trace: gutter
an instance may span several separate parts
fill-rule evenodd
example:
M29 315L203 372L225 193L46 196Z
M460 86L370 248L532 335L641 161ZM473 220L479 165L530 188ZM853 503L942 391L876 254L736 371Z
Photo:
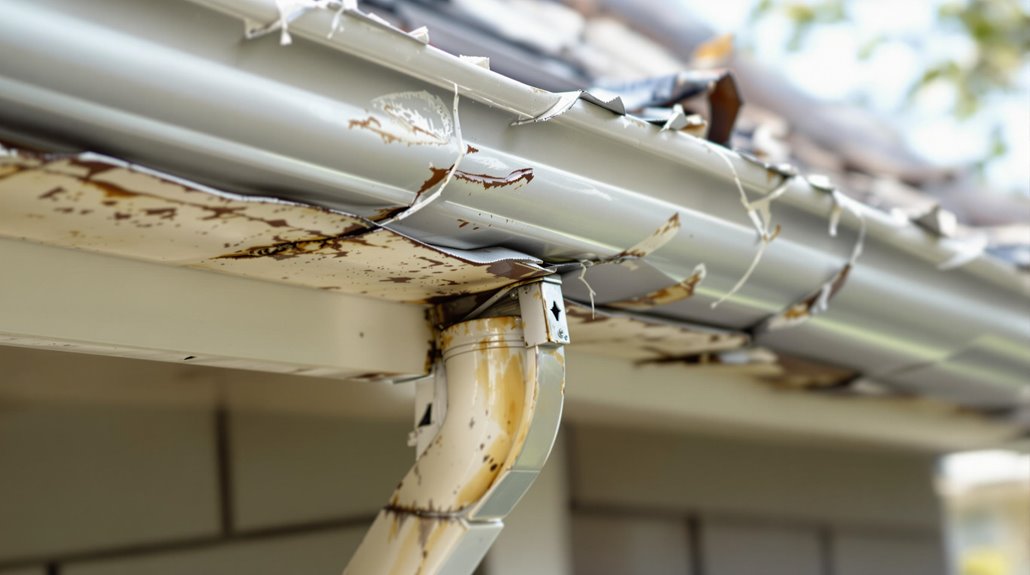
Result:
M937 267L969 250L968 246L863 206L850 204L834 237L828 233L830 215L840 200L825 187L794 176L769 208L781 231L740 291L713 309L748 269L757 250L756 234L736 188L737 178L753 203L784 184L783 176L716 145L578 100L561 115L542 123L512 127L511 122L540 116L555 105L560 96L516 82L349 13L331 39L333 11L311 10L288 25L294 44L280 47L277 35L243 41L243 20L267 24L280 16L273 0L198 0L194 2L137 3L103 0L86 6L74 2L5 3L0 29L0 50L17 56L0 61L0 123L6 136L107 153L237 193L265 195L331 207L370 217L411 204L429 176L460 161L460 173L493 177L502 185L488 186L483 179L455 177L434 201L392 227L424 242L460 250L502 245L566 268L566 296L604 306L658 291L690 279L700 263L707 272L686 297L657 304L639 313L727 328L752 330L805 299L845 269L865 225L864 249L825 311L789 328L756 333L757 343L779 351L852 368L881 384L987 410L1012 410L1028 404L1025 374L1030 372L1030 288L1019 272L981 255L953 270ZM456 96L462 137L430 145L392 141L353 125L378 114L372 103L386 95L424 91L449 110ZM575 261L610 259L649 236L673 215L679 215L680 231L632 268L613 261L582 271ZM531 173L533 178L507 182L515 173Z

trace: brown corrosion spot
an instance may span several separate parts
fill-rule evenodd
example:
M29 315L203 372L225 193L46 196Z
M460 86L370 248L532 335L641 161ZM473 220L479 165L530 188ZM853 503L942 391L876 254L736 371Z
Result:
M606 306L629 310L646 310L658 306L677 302L692 297L697 286L703 278L703 274L695 272L684 281L643 295L620 301L607 303Z
M469 144L467 147L466 153L470 155L479 152L479 149Z
M444 262L430 258L426 256L417 256L417 258L427 262L431 265L428 267L434 267L443 266L447 265Z
M68 161L73 165L84 168L87 170L86 178L89 179L100 173L115 169L118 167L109 163L89 160L85 160L78 158L73 158Z
M246 209L246 206L225 207L205 206L197 206L200 208L210 212L211 215L201 218L201 221L219 219L225 216L238 216L240 212Z
M37 198L42 199L56 199L56 196L62 193L66 193L64 189L60 187L56 187L42 194Z
M132 198L140 195L139 193L127 190L121 187L111 183L91 180L89 183L95 187L99 188L104 193L105 197L112 199Z
M397 276L389 277L379 281L384 282L397 283L401 284L408 283L413 279L409 277Z
M430 166L431 175L423 183L417 192L417 196L419 196L443 181L453 167L453 165L446 168L437 168Z
M637 365L660 364L708 365L719 365L723 363L721 355L707 352L695 353L683 355L671 355L663 351L652 348L644 348L659 355L655 358L640 360L636 362Z
M332 236L280 242L275 244L251 247L229 254L219 256L214 259L247 259L267 257L277 260L287 259L328 249L334 257L345 257L349 252L348 248L353 248L354 243L374 248L367 241L359 236L349 236L356 231L366 229L362 225L354 224L339 234Z
M163 219L174 219L178 209L174 207L167 207L165 208L151 208L143 210L145 215L152 216L157 216Z

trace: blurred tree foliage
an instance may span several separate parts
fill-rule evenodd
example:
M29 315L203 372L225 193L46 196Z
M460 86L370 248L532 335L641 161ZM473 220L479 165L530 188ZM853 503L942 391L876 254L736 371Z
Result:
M975 114L991 94L1014 89L1015 78L1030 53L1030 15L1021 0L967 0L944 3L938 10L937 17L940 27L945 30L961 32L976 44L975 57L963 61L947 60L930 63L919 77L915 78L909 92L909 101L936 82L943 81L951 85L956 93L954 112L958 118L968 118ZM773 14L785 15L794 25L787 47L792 50L800 49L809 33L819 25L845 22L849 20L847 0L760 0L752 14L752 22ZM861 59L870 57L878 45L891 38L881 35L872 39L862 47L858 54Z

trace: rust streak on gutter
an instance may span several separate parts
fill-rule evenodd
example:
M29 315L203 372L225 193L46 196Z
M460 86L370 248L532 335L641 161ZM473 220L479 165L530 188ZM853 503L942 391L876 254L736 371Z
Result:
M512 186L516 189L531 182L534 178L534 172L532 167L512 170L507 176L495 176L487 174L470 173L459 169L454 172L454 178L481 186L486 190ZM444 180L449 172L453 169L453 165L446 168L429 167L431 174L422 184L417 192L418 197L423 194Z

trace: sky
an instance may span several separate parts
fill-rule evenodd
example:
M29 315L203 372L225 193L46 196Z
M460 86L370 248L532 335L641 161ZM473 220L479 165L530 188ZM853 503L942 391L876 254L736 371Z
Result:
M1017 79L1016 93L1000 94L985 102L978 114L966 120L956 119L951 112L956 97L953 88L942 82L924 89L910 106L904 106L910 87L930 63L944 59L960 61L975 57L977 45L960 31L943 28L935 15L945 0L852 0L847 3L848 22L817 25L798 51L789 50L788 41L794 25L783 15L772 13L753 24L748 21L757 0L678 0L721 33L734 32L739 46L752 49L757 59L780 69L799 87L813 95L830 101L856 101L884 115L902 130L915 151L942 165L971 164L982 158L990 147L993 126L1001 124L1001 135L1008 149L1004 156L988 164L985 175L988 186L994 190L1030 196L1030 62L1024 62ZM896 38L878 43L866 60L858 57L863 48L877 37Z

